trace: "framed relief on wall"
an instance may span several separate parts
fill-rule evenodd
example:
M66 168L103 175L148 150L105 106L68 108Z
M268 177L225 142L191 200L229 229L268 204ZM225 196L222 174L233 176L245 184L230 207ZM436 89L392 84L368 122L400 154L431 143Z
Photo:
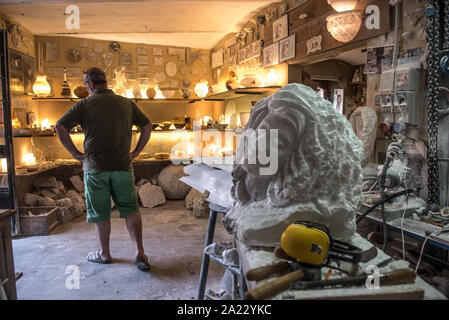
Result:
M264 68L271 67L269 66L277 65L279 62L279 42L275 42L275 43L265 48L263 54Z
M12 94L25 94L32 95L33 91L32 87L35 80L36 69L36 65L35 58L10 49L9 56L10 78L10 89Z
M280 41L279 45L280 49L279 56L279 61L282 62L291 59L295 57L295 34L292 35Z
M288 36L288 15L284 15L284 16L280 18L273 22L273 42L279 41L280 40Z

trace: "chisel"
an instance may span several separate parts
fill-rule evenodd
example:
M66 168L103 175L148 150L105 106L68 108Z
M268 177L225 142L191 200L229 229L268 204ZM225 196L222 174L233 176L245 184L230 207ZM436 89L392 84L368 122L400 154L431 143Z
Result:
M367 279L369 275L367 274L358 276L335 279L314 281L304 281L296 282L291 284L291 289L296 290L305 290L315 288L338 287L361 285L365 284ZM406 284L413 283L416 277L416 273L410 269L398 269L379 276L379 285L391 285Z

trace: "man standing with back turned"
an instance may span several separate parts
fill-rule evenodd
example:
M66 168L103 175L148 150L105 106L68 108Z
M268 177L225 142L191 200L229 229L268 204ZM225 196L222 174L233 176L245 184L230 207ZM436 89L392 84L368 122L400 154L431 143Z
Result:
M148 271L150 266L142 244L142 222L138 207L137 196L134 185L134 175L131 162L141 152L148 141L152 130L152 125L149 120L132 101L115 94L112 90L107 89L107 83L105 74L100 68L91 68L85 72L84 81L90 96L76 103L56 124L56 130L62 143L75 159L83 162L84 177L87 211L87 222L95 224L100 243L100 250L88 253L87 261L107 264L112 262L109 246L109 240L111 228L110 218L111 210L111 196L119 211L120 217L126 219L126 225L136 249L135 264L140 270ZM85 135L84 148L85 153L81 153L74 145L69 133L71 129L80 124ZM134 151L130 153L133 124L141 128L140 138Z

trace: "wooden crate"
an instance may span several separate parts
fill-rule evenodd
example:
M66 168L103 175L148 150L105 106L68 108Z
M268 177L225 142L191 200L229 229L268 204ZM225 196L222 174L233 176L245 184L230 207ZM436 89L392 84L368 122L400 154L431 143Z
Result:
M20 207L19 210L20 218L19 216L20 221L21 235L28 236L36 236L49 235L59 224L58 215L59 211L59 207ZM27 215L30 211L33 215Z

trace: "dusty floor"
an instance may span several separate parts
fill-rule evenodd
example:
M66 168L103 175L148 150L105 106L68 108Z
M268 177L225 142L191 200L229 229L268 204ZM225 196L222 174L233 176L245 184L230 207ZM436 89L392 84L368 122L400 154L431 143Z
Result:
M16 272L23 272L23 277L17 281L18 299L121 299L196 299L199 275L207 223L207 219L194 218L192 211L185 210L184 201L169 201L165 205L151 209L141 208L144 229L143 236L144 244L153 270L149 273L140 272L133 264L134 251L123 220L119 218L116 210L112 214L111 253L114 260L114 264L104 265L87 262L85 258L87 252L98 249L98 245L94 226L85 222L83 216L68 224L60 226L49 236L19 238L13 239L13 246ZM212 262L210 266L207 287L218 290L224 270ZM73 275L73 268L68 266L78 266L80 273L79 289L66 289L66 278ZM214 242L232 240L221 224L217 223ZM70 273L66 274L67 266Z

